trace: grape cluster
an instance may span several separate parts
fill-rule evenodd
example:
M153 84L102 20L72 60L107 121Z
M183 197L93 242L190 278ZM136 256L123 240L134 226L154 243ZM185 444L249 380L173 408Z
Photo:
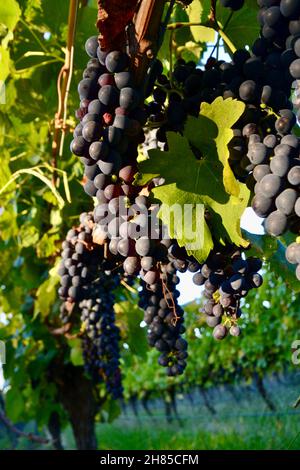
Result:
M271 42L276 48L284 50L282 57L283 66L287 69L286 77L296 79L300 78L300 43L299 39L300 29L300 2L297 0L281 0L271 2L267 0L257 0L260 7L258 18L262 27L261 32L262 38L267 42Z
M144 320L149 327L148 334L148 342L150 346L153 346L161 353L158 361L160 365L167 368L167 375L172 376L182 374L186 366L186 360L188 356L187 349L187 341L180 336L186 331L183 324L183 309L178 305L177 300L180 292L175 289L180 280L176 274L176 269L173 262L170 261L166 263L162 263L156 268L160 271L160 276L155 282L148 284L142 280L142 289L139 294L140 296L139 306L145 310Z
M178 280L175 269L180 268L180 260L176 260L172 254L176 243L164 237L162 228L153 214L154 210L150 203L149 198L145 196L136 196L134 203L129 208L116 206L110 201L103 212L105 205L101 204L101 215L96 208L95 212L96 224L94 234L104 240L109 236L108 247L109 251L120 258L124 272L127 276L139 275L143 286L140 305L145 310L145 322L150 325L148 338L150 346L154 346L162 353L159 362L167 367L169 376L182 373L185 367L186 349L186 342L179 336L184 333L183 320L183 310L177 305L177 299L179 292L174 288Z
M258 0L259 10L258 19L261 25L260 37L253 43L250 52L241 48L235 52L230 63L210 57L203 71L192 61L186 62L180 58L176 63L170 79L163 75L159 76L153 94L153 100L147 104L148 120L158 127L157 134L159 141L167 145L166 132L170 130L182 133L187 115L197 116L202 102L210 103L219 96L242 100L246 106L244 113L233 128L233 137L228 147L230 153L229 162L236 177L247 185L254 194L252 205L258 216L266 218L264 226L267 232L274 236L278 236L289 230L299 235L300 226L299 219L299 171L299 141L291 132L297 121L290 98L291 88L300 75L300 0ZM228 2L223 2L223 6L230 6Z
M145 122L147 117L143 108L143 94L135 88L133 76L129 69L129 56L124 52L118 51L104 52L99 48L97 37L95 36L88 39L86 43L86 52L90 57L82 79L78 86L80 100L80 107L76 114L80 121L74 132L74 138L71 144L71 150L75 155L79 156L85 167L85 181L84 188L87 194L97 198L99 205L119 196L130 196L139 190L131 185L136 169L137 145L144 140L142 126Z
M59 297L64 301L61 306L61 319L63 323L69 322L76 306L81 313L82 345L86 368L96 383L104 381L108 391L115 398L120 397L122 393L121 378L119 367L119 330L115 324L115 316L113 308L114 302L114 290L120 282L120 272L116 270L116 259L105 259L103 247L93 242L93 235L94 221L92 213L82 213L80 217L80 226L70 229L62 246L62 260L58 270L60 277Z
M58 292L61 299L72 303L77 302L89 296L90 292L89 285L92 278L97 273L100 261L103 259L103 249L99 246L93 244L92 234L94 222L92 214L83 213L80 217L80 225L69 230L65 240L62 244L61 262L58 271L60 278L60 286Z
M254 134L252 141L249 145L249 150L248 154L249 158L254 164L253 177L256 182L254 188L255 195L252 201L252 206L257 215L266 219L264 223L266 232L274 236L279 236L284 234L288 229L295 233L299 233L300 225L300 167L299 150L300 144L299 139L295 136L290 134L283 137L279 142L275 135L270 134L261 142L259 136Z
M119 350L120 333L118 328L115 323L114 302L114 290L118 285L120 281L118 274L107 272L102 272L94 282L92 286L91 294L88 299L82 300L79 305L81 312L82 327L84 334L82 339L84 360L86 369L96 384L104 381L108 392L115 399L121 397L123 391L121 381L121 374L119 364L119 359L120 355Z
M257 258L251 257L247 258L242 256L241 250L233 246L225 246L227 247L214 248L209 255L206 261L193 276L193 282L199 286L204 285L204 296L206 300L204 306L204 311L206 318L206 322L208 326L214 328L213 333L214 338L218 340L224 339L228 332L233 336L240 336L240 329L237 323L238 319L241 315L241 307L240 309L241 298L246 297L248 293L251 289L260 287L263 281L261 276L258 272L262 266L261 261Z

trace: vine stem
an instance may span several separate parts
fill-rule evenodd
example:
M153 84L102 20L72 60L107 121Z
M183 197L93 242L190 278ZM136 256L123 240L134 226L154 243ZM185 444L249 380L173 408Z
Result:
M12 432L20 437L23 437L33 442L39 443L42 444L48 444L52 442L48 439L38 436L35 435L31 433L26 433L18 429L9 419L5 414L4 412L0 410L0 420L6 427L8 429Z
M235 53L237 49L233 43L229 38L222 28L219 24L220 23L217 23L218 27L218 29L217 31L232 53Z
M66 132L67 106L69 93L73 70L74 50L74 44L79 0L70 0L69 9L67 42L65 56L65 61L59 73L57 81L58 107L55 117L54 124L54 134L52 144L52 164L53 168L57 168L57 155L62 156L63 150L64 140ZM56 184L56 176L54 173L53 178L53 183Z
M141 0L135 15L133 19L133 23L135 28L135 36L138 50L134 52L132 61L134 69L137 84L143 84L145 79L146 72L151 62L155 57L159 49L159 45L161 21L165 5L165 0Z
M234 12L232 11L231 11L225 23L223 29L224 34L232 18ZM218 37L216 42L210 55L211 58L214 53L216 48L219 49L220 35L219 33L218 36Z
M179 29L184 27L199 26L208 27L208 25L204 23L200 22L176 22L168 24L166 29L170 30L174 30Z
M123 278L120 282L128 291L134 294L136 294L139 292L134 288L132 287L127 283L126 282Z

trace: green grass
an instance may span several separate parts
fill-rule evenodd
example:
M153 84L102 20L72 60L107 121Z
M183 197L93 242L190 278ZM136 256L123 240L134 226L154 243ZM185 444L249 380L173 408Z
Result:
M275 412L269 411L265 403L254 388L244 387L237 387L233 390L226 388L215 388L209 392L208 397L210 404L215 410L215 414L210 413L204 403L203 398L198 389L192 392L193 403L179 393L176 398L179 419L173 413L172 422L168 423L166 418L164 404L160 399L149 403L152 416L147 415L141 404L137 404L139 412L136 417L129 405L125 410L112 424L106 423L97 424L97 434L99 449L106 450L272 450L300 450L300 410L295 410L292 406L300 391L300 375L296 382L284 382L280 384L270 380L266 382L266 387L270 397L277 407ZM63 434L63 444L66 449L75 449L75 444L72 432L69 427ZM20 439L16 448L31 448L36 449L41 447L24 439ZM0 448L10 448L11 443L0 434ZM27 430L34 432L34 427Z
M272 417L238 417L222 419L211 417L210 422L203 421L200 416L197 424L197 416L192 425L187 419L181 427L176 423L168 424L163 421L144 422L128 423L123 419L111 424L102 424L98 426L97 432L100 449L109 450L196 450L229 450L243 450L296 449L300 449L299 420L299 415L287 416Z
M138 418L133 414L130 407L113 424L98 424L97 429L97 435L100 449L111 450L209 450L261 450L300 449L300 410L293 409L292 405L299 393L299 383L278 383L271 380L266 382L266 387L270 397L276 406L276 411L272 412L268 409L265 402L254 388L244 387L236 388L234 396L228 389L221 388L213 390L209 393L209 400L216 412L213 416L204 405L203 398L196 389L193 394L193 404L181 395L177 395L177 405L180 422L174 416L172 423L168 424L165 416L163 404L160 400L149 405L153 416L149 417L140 405Z

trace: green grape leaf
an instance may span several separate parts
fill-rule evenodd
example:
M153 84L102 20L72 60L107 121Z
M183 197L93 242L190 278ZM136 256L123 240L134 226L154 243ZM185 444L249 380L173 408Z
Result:
M257 20L258 7L255 0L246 0L243 8L237 11L231 12L229 8L225 8L218 1L216 5L216 17L219 27L224 28L224 32L226 35L236 48L244 48L247 44L251 46L254 41L259 35L260 26ZM204 24L211 25L209 18L211 4L211 0L194 0L189 8L191 9L193 16L200 15L200 22ZM225 47L227 50L226 41L225 43Z
M1 208L0 213L0 238L3 240L8 240L9 238L17 236L18 232L18 228L16 218L15 208L10 204L6 204L6 208Z
M16 25L19 20L21 13L21 11L17 1L15 0L6 0L0 3L0 24L4 24L7 28L9 31L13 31Z
M204 48L200 43L196 43L192 41L188 41L184 46L181 46L177 48L177 52L182 58L188 62L189 61L194 61L198 62L200 56L204 49Z
M249 253L256 255L268 262L273 272L280 277L282 277L289 287L296 292L300 292L300 282L297 280L295 272L296 266L288 263L285 257L285 252L286 246L279 240L274 238L269 235L256 235L243 230L244 235L251 242L251 249Z
M215 38L215 31L211 28L203 26L191 26L190 29L193 36L195 42L213 42ZM194 23L199 23L203 21L203 18L205 18L205 14L203 2L198 0L194 0L187 8L187 13L189 18L189 22ZM207 10L206 15L208 15L209 9Z
M209 209L210 217L210 224L215 238L223 243L227 240L244 247L248 245L247 241L243 239L240 229L240 219L248 204L250 193L246 186L236 181L229 167L227 159L228 155L227 144L233 135L230 128L243 111L243 106L232 100L228 101L229 106L233 106L225 115L232 113L232 117L224 117L222 126L220 117L223 101L218 99L211 105L204 105L203 110L208 116L200 114L199 118L189 118L183 136L173 133L168 133L169 151L149 150L149 159L139 163L139 173L136 177L136 183L143 185L155 177L160 176L166 181L164 185L153 188L153 195L162 205L158 214L162 221L168 228L170 236L176 238L180 246L184 246L201 262L206 259L213 245L211 233L205 218L205 209ZM195 154L200 157L199 161L195 158ZM183 223L178 223L181 216Z
M244 48L246 45L251 46L254 41L259 37L260 26L257 17L258 7L256 2L246 1L244 5L240 10L234 12L225 30L226 35L235 46L237 48ZM228 20L230 14L230 10L221 6L220 2L218 2L217 9L217 20L222 28Z
M242 115L245 109L244 103L231 99L224 100L222 97L217 97L212 104L202 103L199 117L189 117L185 125L184 134L193 145L204 154L209 160L214 160L217 154L223 166L223 177L225 190L230 194L238 196L240 192L240 184L236 179L231 169L228 161L229 155L228 144L233 137L232 127Z
M57 288L60 278L56 271L56 266L50 270L49 274L49 278L42 283L37 290L36 298L34 306L34 318L40 314L45 318L50 312L52 306L56 300L57 296Z

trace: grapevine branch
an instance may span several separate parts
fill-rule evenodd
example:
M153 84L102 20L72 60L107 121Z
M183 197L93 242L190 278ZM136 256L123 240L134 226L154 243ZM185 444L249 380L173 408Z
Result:
M79 0L70 0L68 23L68 33L64 64L59 73L57 81L58 107L54 121L54 132L52 144L52 165L55 169L57 166L57 155L62 156L65 135L66 131L67 109L67 105L73 69L74 49L74 44L76 25L77 15Z
M135 34L138 47L138 52L133 59L133 64L135 71L136 80L138 84L143 83L146 71L152 58L154 58L158 51L160 26L165 4L165 0L142 0L137 11L133 21L135 28Z
M20 437L23 437L33 442L39 443L42 444L50 444L51 442L50 440L33 434L31 433L26 433L18 429L9 419L5 414L4 412L0 410L0 420L6 427L8 429L15 434Z
M137 84L143 84L146 72L151 60L155 57L159 46L160 30L162 17L166 0L112 0L108 3L103 0L98 0L98 17L97 26L99 30L99 36L100 46L105 50L112 49L115 44L119 46L122 42L125 44L124 30L131 25L129 39L129 48L132 59L132 64L134 71Z

